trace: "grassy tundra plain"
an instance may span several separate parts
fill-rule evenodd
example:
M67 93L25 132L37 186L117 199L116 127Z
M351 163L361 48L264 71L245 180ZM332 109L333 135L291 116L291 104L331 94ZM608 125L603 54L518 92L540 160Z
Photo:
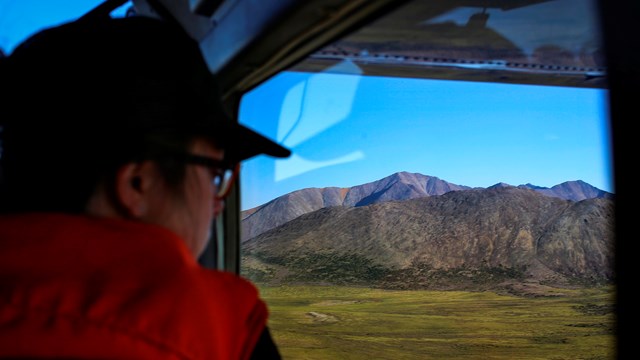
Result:
M275 287L260 287L261 295L269 305L271 313L269 323L273 336L285 360L400 359L541 359L548 360L573 359L615 359L615 296L613 286L583 289L559 289L544 296L528 297L489 292L384 290L365 288L330 286L279 286Z

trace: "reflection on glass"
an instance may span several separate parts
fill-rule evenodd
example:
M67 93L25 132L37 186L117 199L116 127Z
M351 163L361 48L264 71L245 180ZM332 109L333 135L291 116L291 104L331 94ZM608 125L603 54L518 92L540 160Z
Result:
M469 1L462 3L451 1L413 1L382 19L318 51L293 69L304 71L327 71L333 62L349 59L362 67L364 74L488 81L514 83L605 88L605 72L601 35L594 1L557 0L551 1L530 1L504 2ZM495 72L483 70L500 70Z
M290 148L294 148L307 140L345 120L349 116L360 76L351 76L337 75L337 73L359 75L362 71L350 61L344 61L332 67L329 73L312 74L291 88L285 96L278 123L278 141ZM298 154L293 154L289 161L276 163L275 180L278 181L316 169L321 167L354 161L363 157L362 152L356 151L338 157L321 161L309 160Z

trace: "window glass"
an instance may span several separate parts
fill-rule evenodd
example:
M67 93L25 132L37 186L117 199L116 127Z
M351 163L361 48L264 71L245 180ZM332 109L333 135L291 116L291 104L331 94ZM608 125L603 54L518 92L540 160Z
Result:
M286 160L259 156L243 163L241 177L241 273L258 285L271 310L270 326L285 358L407 359L428 356L435 358L612 358L614 353L613 194L605 70L599 62L600 47L597 36L578 31L581 46L562 43L574 55L552 56L540 37L536 46L519 45L518 62L513 52L483 57L470 50L435 48L432 44L409 65L405 56L420 47L405 38L378 42L373 38L389 35L397 22L383 19L373 25L389 25L383 33L367 27L318 51L300 65L278 74L242 98L239 121L291 148L294 154ZM483 13L488 28L508 10L454 8L419 23L453 26L464 16ZM577 10L593 17L586 2ZM416 11L401 10L397 13L418 16ZM597 28L587 21L580 29ZM432 56L434 48L447 56Z
M2 0L0 3L0 53L6 55L10 54L17 45L30 36L44 28L61 24L65 22L74 20L104 2L104 0L67 0L63 2L47 0ZM132 2L130 0L112 12L112 16L117 17L121 17L125 16L127 10L132 6Z

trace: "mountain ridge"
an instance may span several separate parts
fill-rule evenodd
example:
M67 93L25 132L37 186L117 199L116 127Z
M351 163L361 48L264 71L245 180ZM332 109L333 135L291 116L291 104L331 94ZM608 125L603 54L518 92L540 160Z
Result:
M318 209L267 231L243 243L243 261L249 275L263 282L279 283L283 281L318 282L344 284L366 284L390 288L458 288L514 285L526 282L542 283L609 282L613 280L613 201L605 197L573 201L547 196L528 188L506 186L493 188L452 191L442 195L381 202L362 206L335 206Z
M451 183L434 176L408 172L397 172L379 180L347 188L333 187L300 189L281 196L262 205L241 212L241 243L273 228L284 224L304 214L326 207L338 206L357 207L388 201L405 200L430 196L442 195L451 191L470 190L480 190L485 188L460 185ZM567 181L549 188L528 184L515 186L500 182L487 188L506 187L528 188L547 196L576 201L597 197L613 198L613 194L596 188L580 180L575 181Z

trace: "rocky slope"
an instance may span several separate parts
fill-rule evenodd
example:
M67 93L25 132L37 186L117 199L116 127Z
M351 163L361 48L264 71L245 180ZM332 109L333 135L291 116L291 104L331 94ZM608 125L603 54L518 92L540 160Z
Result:
M524 281L559 284L609 282L614 280L613 265L613 201L606 197L572 201L544 195L537 191L521 187L500 186L495 188L451 191L441 195L424 196L411 199L376 202L361 206L320 206L327 203L335 204L346 197L337 189L314 196L311 203L319 209L308 212L252 238L243 244L243 272L258 282L278 283L289 282L350 284L364 284L395 288L456 288L498 286Z
M348 188L329 187L325 188L311 188L295 191L275 199L259 207L242 212L241 231L241 238L243 242L271 229L284 224L304 214L328 207L337 206L357 207L389 201L405 200L433 196L442 195L451 191L467 190L471 187L451 183L432 176L415 173L399 172L374 182ZM611 194L596 188L582 181L568 181L549 188L541 187L530 184L521 185L517 187L533 190L547 196L576 201L592 198L614 198ZM505 183L499 183L489 188L509 187L513 186Z

